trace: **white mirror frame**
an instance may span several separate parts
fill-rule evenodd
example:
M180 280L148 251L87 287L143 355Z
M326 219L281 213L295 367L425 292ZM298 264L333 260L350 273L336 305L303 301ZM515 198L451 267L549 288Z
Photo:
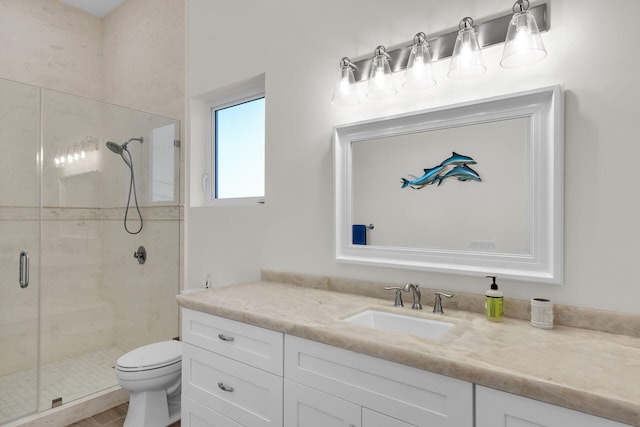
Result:
M340 262L471 275L494 275L504 278L553 284L563 284L564 236L563 222L564 184L564 96L561 86L552 86L518 93L396 116L336 126L334 130L334 178L336 260ZM352 209L352 143L373 139L523 117L530 117L529 156L531 176L530 252L526 254L479 252L468 250L444 250L440 249L353 245L351 241Z

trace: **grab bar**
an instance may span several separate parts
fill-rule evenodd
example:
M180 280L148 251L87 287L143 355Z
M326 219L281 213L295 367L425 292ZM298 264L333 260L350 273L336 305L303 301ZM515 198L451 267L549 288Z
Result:
M20 288L24 288L28 287L29 283L29 274L30 260L30 256L28 251L20 251L19 270L19 278Z

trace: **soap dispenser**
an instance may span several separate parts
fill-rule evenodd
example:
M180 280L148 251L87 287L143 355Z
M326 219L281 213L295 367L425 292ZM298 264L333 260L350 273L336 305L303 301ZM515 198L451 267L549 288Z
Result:
M496 282L496 276L485 276L488 278L492 278L493 280L489 290L486 291L485 296L485 311L486 317L489 321L498 322L502 322L504 317L504 299L502 291L498 290L498 286Z

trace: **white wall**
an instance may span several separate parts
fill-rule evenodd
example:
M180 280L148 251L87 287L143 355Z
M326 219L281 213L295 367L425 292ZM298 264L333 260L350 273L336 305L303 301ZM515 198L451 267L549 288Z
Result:
M267 100L266 202L265 206L229 208L189 208L187 212L187 286L201 285L209 271L218 286L258 278L261 268L394 282L415 281L425 286L483 294L489 282L484 278L336 264L333 249L333 174L331 133L334 125L561 83L565 89L565 259L565 285L559 286L500 280L507 297L526 299L535 296L548 296L560 303L640 314L640 224L640 206L634 160L640 153L640 120L636 119L638 51L628 52L635 37L635 21L640 11L640 2L632 0L594 1L550 0L551 30L543 36L549 55L544 61L526 70L508 70L498 67L502 46L485 49L488 73L474 81L449 81L445 76L449 61L436 63L438 87L423 95L400 93L392 102L366 102L351 110L337 109L329 104L340 57L347 55L353 58L371 55L377 44L391 46L410 40L416 32L435 33L456 27L459 20L468 15L479 19L509 11L513 2L501 0L463 1L408 0L394 3L378 0L300 2L295 0L214 2L206 0L188 0L188 97L193 97L265 72ZM198 182L204 160L199 156L190 157L193 182ZM199 137L190 141L194 154L203 142Z

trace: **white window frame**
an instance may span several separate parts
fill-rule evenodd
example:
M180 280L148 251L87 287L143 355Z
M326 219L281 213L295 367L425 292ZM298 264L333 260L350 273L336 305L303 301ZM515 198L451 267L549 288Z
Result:
M204 187L206 191L206 204L209 206L234 206L264 204L266 196L254 197L224 198L220 199L215 197L216 180L217 175L215 168L215 144L216 144L214 131L215 127L215 111L231 107L262 98L265 98L265 111L266 109L266 98L264 88L263 90L240 93L236 93L235 96L230 96L207 103L208 112L207 117L207 133L205 177Z

